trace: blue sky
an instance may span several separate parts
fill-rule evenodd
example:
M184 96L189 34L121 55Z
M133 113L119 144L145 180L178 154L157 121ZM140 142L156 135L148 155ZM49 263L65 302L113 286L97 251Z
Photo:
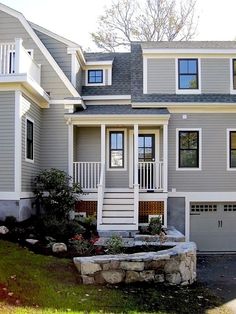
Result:
M51 30L76 42L82 45L84 49L89 47L93 47L89 33L96 30L96 22L98 15L102 14L105 5L109 5L112 0L0 0L3 3L23 13L27 19ZM236 8L236 0L226 0L222 1L210 0L198 0L198 13L200 17L199 22L198 33L196 37L197 40L232 40L236 39L236 20L235 16Z

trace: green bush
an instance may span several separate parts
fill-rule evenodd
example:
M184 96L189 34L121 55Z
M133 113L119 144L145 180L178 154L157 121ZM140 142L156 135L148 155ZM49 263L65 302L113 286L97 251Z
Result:
M83 238L84 237L80 234L79 234L77 235L76 235L68 241L68 246L70 250L72 255L75 256L77 255L78 256L90 255L93 250L94 250L94 246L92 242Z
M151 218L148 228L149 232L153 235L159 235L161 231L162 227L162 222L160 217L155 217Z
M112 235L110 239L107 240L105 244L106 244L107 253L110 254L119 254L123 252L124 248L124 243L122 237L117 235Z
M36 203L43 209L43 213L50 216L50 215L55 217L59 220L64 219L68 219L69 212L74 209L74 206L77 199L75 195L81 194L82 192L79 184L71 184L71 177L69 176L63 171L56 169L52 168L50 169L41 171L34 181L34 193L36 197Z

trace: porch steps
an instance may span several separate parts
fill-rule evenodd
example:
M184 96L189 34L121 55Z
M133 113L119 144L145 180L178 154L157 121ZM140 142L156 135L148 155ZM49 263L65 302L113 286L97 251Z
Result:
M121 230L119 231L126 230L135 230L136 226L134 222L134 195L133 191L129 192L119 192L121 193L113 192L105 192L104 195L102 215L102 230L115 230L113 231Z

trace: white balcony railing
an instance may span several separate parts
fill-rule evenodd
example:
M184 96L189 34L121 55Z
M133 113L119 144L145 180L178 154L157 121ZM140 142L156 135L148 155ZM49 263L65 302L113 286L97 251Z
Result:
M12 43L0 43L0 76L24 74L27 74L39 84L40 84L41 72L41 67L33 60L33 56L31 55L32 51L25 49L22 44L22 39L17 39Z
M140 190L163 190L163 162L139 162L138 165L138 174L139 184Z
M101 167L101 163L99 162L74 162L73 165L73 182L75 183L79 183L83 191L90 190L97 190L97 187L100 181Z

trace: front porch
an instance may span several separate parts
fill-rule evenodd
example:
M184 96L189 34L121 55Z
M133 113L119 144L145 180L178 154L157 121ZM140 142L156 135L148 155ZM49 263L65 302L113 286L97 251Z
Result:
M83 204L81 211L85 211L85 202L93 202L93 209L97 214L98 230L138 230L139 223L147 223L151 215L162 215L164 225L167 225L167 171L168 137L168 121L169 117L168 113L161 115L141 116L130 117L113 116L111 121L104 116L99 119L90 119L86 116L76 114L70 115L69 126L69 170L74 182L78 182L86 194L82 196Z

